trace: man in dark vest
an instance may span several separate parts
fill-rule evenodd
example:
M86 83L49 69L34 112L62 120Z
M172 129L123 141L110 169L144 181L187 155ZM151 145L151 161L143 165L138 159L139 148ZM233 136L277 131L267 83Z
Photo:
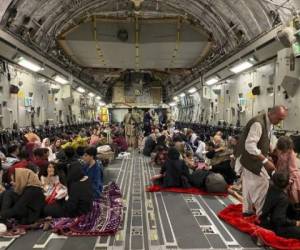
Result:
M267 114L263 113L251 119L247 124L244 129L237 148L236 156L237 160L236 164L242 166L242 181L243 203L243 212L245 216L253 214L255 209L257 216L261 214L265 198L269 185L269 174L273 173L275 169L274 163L267 158L270 150L270 141L272 134L272 126L278 124L287 117L288 111L286 107L282 106L274 106Z

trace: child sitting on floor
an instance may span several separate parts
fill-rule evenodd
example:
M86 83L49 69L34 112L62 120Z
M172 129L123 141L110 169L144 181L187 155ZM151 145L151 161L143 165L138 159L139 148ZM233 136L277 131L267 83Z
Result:
M157 151L156 155L154 159L154 163L158 166L162 167L165 164L167 157L168 148L161 146L156 147Z
M261 226L274 231L278 235L282 237L289 238L293 238L300 239L300 221L293 220L288 217L288 212L289 201L288 196L286 192L289 182L289 175L285 172L276 172L272 177L273 184L270 185L265 201L260 218L259 217Z
M195 170L197 166L197 165L194 160L193 153L194 152L188 151L183 155L185 156L183 156L185 163L189 169Z
M290 201L295 207L298 210L300 210L300 171L297 165L297 158L293 148L294 147L293 142L290 137L286 136L281 136L278 140L276 148L277 158L277 160L276 167L278 171L285 172L289 174L289 184L287 189L287 193Z
M168 151L168 157L165 163L161 169L160 175L159 175L152 177L152 181L157 182L163 186L164 187L178 187L187 188L191 187L190 182L189 184L190 178L189 171L184 161L180 159L180 154L176 148L175 147L171 147Z
M42 172L40 177L42 186L44 191L44 194L46 198L46 204L50 204L54 202L67 196L67 188L60 183L60 179L58 174L57 171L57 167L55 163L51 162L48 165L47 169Z

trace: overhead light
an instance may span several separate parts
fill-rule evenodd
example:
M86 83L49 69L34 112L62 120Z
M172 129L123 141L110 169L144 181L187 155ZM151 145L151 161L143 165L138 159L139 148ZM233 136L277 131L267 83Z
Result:
M169 106L173 107L177 105L176 104L175 102L171 102L170 104L169 102Z
M185 93L181 93L180 96L180 97L184 97L185 95Z
M220 78L217 76L213 76L215 77L210 78L205 82L207 86L208 85L212 85L217 83L218 81L219 83Z
M254 66L254 62L252 62L249 60L250 61L245 61L229 69L232 72L236 74L241 72Z
M43 69L44 68L39 65L29 60L28 60L23 57L19 57L17 60L17 63L22 66L32 71L37 72L43 70Z
M192 94L196 92L198 90L194 87L193 87L187 91L191 94Z
M178 96L174 96L173 99L174 101L178 101L179 100Z
M99 96L96 97L97 100L101 100L101 97Z
M78 87L76 90L80 93L85 93L85 89L81 88L83 87Z
M45 83L47 80L44 78L38 78L37 81L43 83Z
M55 81L59 83L64 85L68 83L69 81L63 77L58 75L57 74L54 78Z
M51 83L50 86L51 89L60 89L60 86L56 84Z
M95 94L91 92L88 94L90 97L94 97L95 95Z
M101 102L101 100L98 104L100 105L98 106L105 106L107 104L105 102Z

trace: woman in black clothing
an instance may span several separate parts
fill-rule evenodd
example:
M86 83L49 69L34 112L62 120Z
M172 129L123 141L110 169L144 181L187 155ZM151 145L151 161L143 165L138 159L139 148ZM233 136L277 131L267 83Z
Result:
M161 146L165 148L167 147L166 144L166 136L164 135L162 135L157 138L157 142L156 147Z
M34 223L39 219L43 209L45 201L45 199L41 185L37 175L32 171L28 169L22 168L17 168L11 177L12 183L14 190L8 190L1 194L0 199L1 206L0 219L2 223L6 223L6 220L10 218L14 218L18 220L22 224L30 224Z
M93 195L92 186L87 176L85 176L83 172L81 167L77 165L72 165L68 171L67 181L68 189L68 200L58 201L51 205L47 205L44 210L44 214L55 218L64 217L74 217L86 214L91 211L92 207Z
M189 171L184 161L180 159L180 154L177 149L173 147L168 150L168 158L163 166L161 170L161 173L163 177L162 184L165 187L182 187L186 188L191 187L190 182L189 184L190 178Z
M156 145L156 139L155 134L151 134L146 138L145 143L143 150L143 155L147 156L151 156L151 154L154 150Z
M300 239L300 221L293 220L288 217L288 213L289 201L288 196L285 190L289 183L289 177L287 173L277 172L272 176L273 184L270 185L266 198L262 211L262 215L260 217L260 225L268 229L274 230L276 234L282 237L289 238L293 238Z

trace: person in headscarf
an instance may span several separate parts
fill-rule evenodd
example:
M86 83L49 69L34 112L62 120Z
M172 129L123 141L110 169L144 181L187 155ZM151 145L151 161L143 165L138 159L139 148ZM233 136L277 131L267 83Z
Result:
M168 158L165 163L161 169L161 174L163 177L162 183L163 187L180 187L187 188L192 186L189 183L190 176L188 168L183 160L180 159L180 154L178 150L174 147L170 147L168 151Z
M38 175L29 169L23 168L17 168L11 176L11 183L13 187L13 190L5 191L0 197L1 210L0 213L0 221L5 224L7 219L14 218L19 221L20 224L32 224L36 222L40 217L44 206L45 199L41 185Z
M55 154L59 153L61 151L62 141L60 138L56 138L54 142L51 146L52 152Z
M92 186L90 182L88 177L84 175L83 171L81 166L76 165L72 165L69 169L67 179L68 195L68 199L64 200L58 201L53 204L45 206L44 213L46 216L50 216L54 218L67 217L74 217L86 214L91 211L92 207L93 197L93 193Z
M56 155L53 153L51 145L50 140L49 138L44 138L41 145L41 148L47 148L49 151L48 161L51 162L49 161L54 161L56 159Z

